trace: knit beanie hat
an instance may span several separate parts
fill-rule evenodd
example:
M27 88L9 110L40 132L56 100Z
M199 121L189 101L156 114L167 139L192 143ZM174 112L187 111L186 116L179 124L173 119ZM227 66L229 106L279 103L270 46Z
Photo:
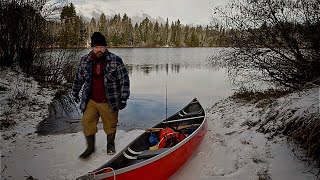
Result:
M96 45L101 46L107 46L106 40L104 36L99 32L94 32L91 37L91 47L98 46Z

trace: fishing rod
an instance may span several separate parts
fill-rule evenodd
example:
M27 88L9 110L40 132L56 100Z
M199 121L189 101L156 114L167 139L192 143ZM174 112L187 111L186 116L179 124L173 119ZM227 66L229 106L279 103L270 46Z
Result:
M165 111L166 117L165 115L166 123L166 128L167 126L167 109L168 111L167 102L167 82L166 84L166 104Z

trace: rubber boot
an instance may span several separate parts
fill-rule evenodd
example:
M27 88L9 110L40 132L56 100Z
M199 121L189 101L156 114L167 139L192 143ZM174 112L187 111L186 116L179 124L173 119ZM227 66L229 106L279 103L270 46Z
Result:
M114 155L116 153L115 146L115 141L114 143L115 137L115 133L110 133L112 134L107 134L107 154L110 155Z
M81 159L85 159L89 158L91 154L95 151L95 135L88 135L90 136L86 136L87 145L87 149L78 157Z

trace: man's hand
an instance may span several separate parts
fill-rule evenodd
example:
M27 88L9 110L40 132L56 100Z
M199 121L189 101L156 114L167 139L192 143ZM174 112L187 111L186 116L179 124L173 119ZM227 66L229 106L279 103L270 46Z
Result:
M126 100L122 100L120 103L119 108L121 110L125 108L127 104Z
M77 103L77 105L80 101L79 95L73 95L75 103Z

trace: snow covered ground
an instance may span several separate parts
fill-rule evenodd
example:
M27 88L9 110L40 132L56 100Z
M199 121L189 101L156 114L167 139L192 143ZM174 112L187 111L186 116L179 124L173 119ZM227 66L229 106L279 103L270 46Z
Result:
M282 135L275 136L271 133L264 134L257 131L262 129L276 130L292 118L309 114L319 117L319 88L314 88L302 93L297 93L279 99L270 105L244 103L235 101L230 98L223 100L213 105L212 109L207 109L208 132L196 153L171 179L176 180L186 180L201 179L205 180L234 179L252 180L287 179L297 180L306 179L318 179L319 168L302 160L303 156L295 145L288 143ZM73 179L101 165L113 156L106 156L106 138L102 130L97 133L97 151L89 161L79 161L78 156L84 149L85 141L82 133L59 135L39 136L34 133L38 123L48 116L47 108L54 95L53 90L40 88L34 80L25 78L10 71L5 70L0 72L0 116L1 120L11 119L15 121L15 125L1 131L1 179L26 179L30 176L40 180L45 179L52 179L56 180ZM116 147L118 151L144 131L142 130L123 131L119 130L116 137ZM287 112L291 112L289 119L284 117L288 116ZM271 116L276 117L274 121L270 120ZM291 109L296 110L292 113Z

